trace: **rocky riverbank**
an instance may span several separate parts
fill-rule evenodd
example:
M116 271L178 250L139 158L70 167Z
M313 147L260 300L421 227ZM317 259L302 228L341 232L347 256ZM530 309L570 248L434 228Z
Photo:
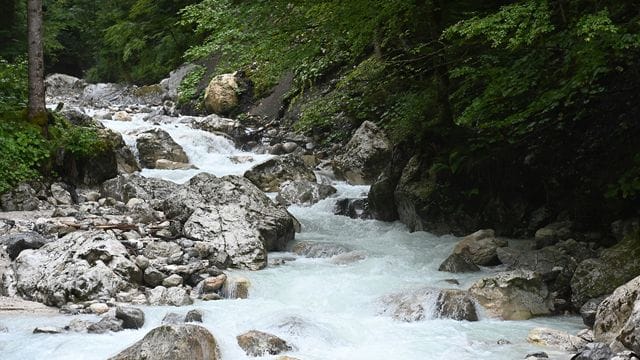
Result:
M269 253L288 251L304 259L330 259L332 266L350 266L366 261L370 253L329 241L293 241L303 226L285 206L309 206L329 198L337 213L357 219L376 217L392 221L394 212L413 230L432 229L422 218L411 218L420 208L410 197L399 204L378 190L392 175L384 171L395 157L384 131L365 121L345 146L330 153L316 148L313 141L272 124L252 127L217 116L178 118L169 93L172 80L151 88L130 88L107 84L92 85L59 74L48 79L51 102L64 101L67 115L88 126L100 128L118 143L99 159L74 159L76 173L53 182L24 183L0 197L0 268L0 295L33 301L58 308L60 312L76 316L91 314L101 316L96 322L73 319L64 327L41 326L34 330L39 333L101 333L143 328L145 323L144 306L184 306L217 300L251 298L251 281L236 274L234 269L253 271L284 264L289 260ZM639 324L640 292L640 226L637 219L616 221L607 235L577 231L571 221L551 222L539 220L528 246L518 246L487 228L463 237L436 265L452 286L430 285L389 292L377 298L378 314L403 322L443 319L474 322L484 317L506 320L525 320L533 317L581 313L586 330L574 335L547 329L532 329L528 341L578 355L574 359L633 359L640 350ZM244 176L230 175L218 177L202 171L169 133L159 127L124 136L103 128L102 121L129 123L135 118L154 126L175 124L212 133L235 146L273 155L254 166L251 154L228 154L227 160L236 164L250 163ZM222 358L216 338L204 327L187 323L202 321L203 312L167 315L162 324L113 359L136 359L143 352L178 358ZM295 350L286 340L262 331L238 332L237 345L250 357ZM376 183L373 193L339 199L330 197L338 190L329 184L334 177L356 185ZM134 173L139 170L188 172L190 179L182 184ZM405 167L400 177L407 185L416 181ZM611 238L615 245L604 248L602 238ZM403 198L397 187L391 198ZM265 192L278 193L275 202ZM187 337L197 339L196 343L185 342ZM170 343L178 344L171 349L165 348ZM427 252L415 256L430 257Z

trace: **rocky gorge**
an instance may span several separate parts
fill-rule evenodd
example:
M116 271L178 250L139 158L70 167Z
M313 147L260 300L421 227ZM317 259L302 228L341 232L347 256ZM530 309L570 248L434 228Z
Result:
M114 146L97 158L81 159L61 158L62 178L52 183L25 183L0 196L0 294L0 352L9 359L42 358L137 359L142 357L176 359L229 359L284 354L279 359L374 358L419 358L504 359L522 358L637 359L640 352L640 226L637 218L615 221L607 235L579 232L571 221L543 217L528 239L508 239L491 229L474 229L461 238L424 232L450 233L446 218L432 222L431 211L423 212L427 182L418 156L403 163L382 130L369 122L363 123L344 146L327 155L310 140L283 127L253 127L219 116L179 116L170 95L179 81L171 78L154 87L134 88L110 84L88 84L69 76L55 75L48 78L50 104L64 103L63 111L76 122L98 128ZM31 313L32 304L17 301L21 298L56 308L45 315ZM43 341L36 350L22 346L26 341ZM210 107L234 103L224 96ZM612 246L604 247L602 238L611 238ZM224 90L226 86L215 86L211 92ZM385 223L374 219L402 221Z

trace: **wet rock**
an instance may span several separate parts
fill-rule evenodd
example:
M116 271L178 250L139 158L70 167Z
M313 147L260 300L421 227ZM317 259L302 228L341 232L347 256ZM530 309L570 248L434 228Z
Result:
M489 229L487 230L480 230L472 234L466 236L459 241L454 248L453 254L458 254L463 256L470 260L474 264L482 266L491 266L501 264L496 251L498 248L507 246L508 244L506 240L496 238L493 230Z
M597 311L598 307L605 297L597 297L599 298L590 299L581 307L579 311L585 325L591 328L594 326Z
M626 236L624 240L612 247L604 250L600 258L594 259L587 259L579 264L571 280L572 302L575 307L579 308L589 299L610 294L618 287L640 275L640 261L636 260L640 258L640 233L633 233Z
M257 357L267 355L276 355L286 351L292 350L292 347L284 340L274 335L258 331L253 330L237 336L238 345L244 350L247 355Z
M73 319L69 324L64 327L65 331L76 332L86 332L88 331L88 327L92 325L93 324L89 321L80 319Z
M521 270L503 272L481 279L468 290L488 312L505 320L525 320L534 316L547 315L553 311L553 303L548 289L540 275L531 271Z
M164 159L158 159L155 163L155 167L153 167L157 169L174 170L183 170L196 169L198 168L194 165L186 163L172 161Z
M294 218L283 208L273 203L268 197L245 178L230 176L219 178L209 174L198 174L166 200L163 207L167 217L184 222L183 233L189 239L210 244L210 259L214 259L214 265L222 267L231 266L255 270L263 268L267 265L267 251L285 249L287 243L294 238Z
M333 186L321 184L311 181L301 180L299 181L290 181L283 183L280 187L276 200L282 205L287 206L293 204L309 206L314 204L336 193L337 191Z
M636 352L640 353L640 309L640 276L619 287L609 296L602 301L598 307L594 327L594 339L599 342L610 344L617 340L626 347Z
M201 310L194 309L187 312L184 319L185 322L198 322L202 323L204 314Z
M245 128L241 125L239 121L221 117L215 114L213 114L203 117L193 118L190 123L191 127L202 130L214 133L220 133L225 134L235 139L240 137L245 133Z
M553 245L562 240L568 239L573 235L572 230L573 224L569 221L563 221L550 224L542 228L538 229L535 233L535 248L540 249L544 247Z
M368 198L348 198L346 199L341 199L337 200L334 209L334 214L337 215L346 216L355 219L371 219L372 216L368 208Z
M216 360L220 359L220 355L216 341L213 335L206 328L196 325L186 324L184 325L164 325L156 328L147 333L144 338L110 359L111 360L128 360L151 359L176 360Z
M95 334L103 334L109 332L118 332L123 330L122 325L123 321L113 316L107 315L97 322L92 324L87 327L87 332Z
M338 255L350 252L350 249L342 245L333 243L309 241L298 241L291 247L291 251L298 255L303 256L309 258L329 258Z
M4 325L0 323L0 334L7 333L9 332L9 329Z
M0 245L5 245L8 256L11 260L15 260L22 251L28 249L38 249L43 246L49 241L37 232L27 232L23 233L18 233L10 235L0 236Z
M129 122L132 121L132 118L130 114L125 111L116 111L112 116L112 120L117 121Z
M125 329L136 329L140 328L144 325L145 321L145 317L144 313L141 309L133 307L123 306L117 306L115 314L116 318L122 320L122 327Z
M69 302L73 302L98 299L104 296L113 297L119 292L139 284L142 278L140 270L129 258L126 248L110 233L99 231L76 231L60 239L46 244L38 250L23 250L15 261L16 287L19 294L24 298L38 301L50 305L61 306Z
M43 327L37 327L33 330L33 334L60 334L64 332L64 329L62 328L50 326L45 326Z
M144 132L137 137L136 142L136 146L138 150L140 161L142 166L148 168L155 168L157 160L164 159L180 163L188 163L189 159L181 146L176 143L167 132L159 129L153 129Z
M346 265L361 261L366 259L367 255L366 251L362 251L354 250L356 251L351 251L333 256L331 259L331 263L338 265Z
M163 325L168 324L180 324L184 323L184 317L178 313L170 312L166 314L165 315L161 322Z
M385 296L380 300L383 305L382 313L391 315L394 319L407 322L419 321L431 318L445 318L457 320L477 321L478 319L474 301L467 292L455 289L443 289L423 288L421 289L406 291Z
M3 211L29 211L38 210L42 204L38 198L35 190L27 183L19 183L16 187L0 196L0 206Z
M235 277L231 278L227 278L221 290L225 298L232 299L247 299L249 295L249 289L251 285L250 281L246 278L242 277Z
M336 175L347 180L350 184L371 184L378 176L383 171L391 157L391 144L384 132L371 122L365 121L355 133L351 139L347 144L343 153L335 157L332 165Z
M452 254L443 261L437 270L446 272L457 273L477 272L481 269L466 257L460 254Z
M227 115L236 110L240 102L239 94L247 90L241 79L241 73L234 73L218 75L211 80L205 91L204 104L206 109L211 113L222 115Z
M556 348L571 352L575 352L588 343L584 339L574 336L562 331L546 328L534 328L529 333L527 339L528 342L536 345L547 346Z
M203 280L202 287L202 292L206 294L213 293L219 291L227 280L227 277L224 273L215 277L209 277Z
M612 359L615 355L611 349L607 344L599 343L588 343L583 346L575 356L570 359L573 360L607 360Z
M544 359L548 359L549 357L547 353L545 352L534 352L536 353L531 353L527 354L524 358L526 360Z
M261 189L266 192L277 192L282 184L288 181L304 181L315 182L316 177L312 169L305 164L301 157L291 154L290 155L278 156L263 163L255 166L243 175Z

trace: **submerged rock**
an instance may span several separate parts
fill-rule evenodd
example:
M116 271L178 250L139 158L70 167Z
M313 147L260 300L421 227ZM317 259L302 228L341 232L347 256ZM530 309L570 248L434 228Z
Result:
M473 299L469 295L466 291L455 289L443 289L423 288L421 289L406 291L385 296L380 300L383 305L382 313L391 315L394 319L409 322L419 321L431 318L446 318L456 320L478 321L478 317Z
M203 327L195 325L186 324L184 325L164 325L156 328L147 333L144 338L132 345L115 356L110 358L110 360L129 360L152 359L175 360L216 360L220 359L220 355L217 343L214 337L208 330Z
M580 349L588 342L579 337L571 335L563 331L546 328L534 328L528 333L527 341L533 344L558 348L570 352L574 352Z
M338 215L345 216L355 219L371 219L372 215L369 210L367 198L348 198L337 200L334 209L334 215Z
M238 345L244 350L247 355L257 357L267 355L276 355L286 351L292 350L292 347L284 340L274 335L263 332L253 330L237 336Z
M298 255L303 256L310 258L329 258L338 255L350 252L350 249L342 245L333 243L309 241L301 241L294 243L290 250Z

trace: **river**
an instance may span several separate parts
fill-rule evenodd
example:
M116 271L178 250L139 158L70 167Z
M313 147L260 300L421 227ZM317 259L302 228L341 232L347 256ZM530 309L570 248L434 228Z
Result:
M502 321L490 318L480 311L480 321L472 322L430 318L412 323L398 321L382 313L381 297L391 293L425 287L466 289L477 279L497 269L487 269L471 275L450 274L437 271L438 266L451 251L457 239L451 236L438 237L426 232L409 232L401 223L387 223L371 220L357 220L332 214L336 197L357 197L368 191L368 187L335 182L338 194L311 207L290 206L289 211L302 223L302 232L296 235L297 240L337 243L366 254L365 260L344 265L333 264L329 259L307 259L288 253L269 253L270 259L283 258L286 263L255 272L231 270L228 275L247 277L251 283L249 300L196 301L192 306L179 308L167 307L143 307L147 320L142 329L100 335L71 333L54 335L31 334L35 326L65 326L72 318L64 315L20 315L0 314L0 320L10 331L0 334L0 360L48 359L106 359L143 337L148 331L160 324L163 317L169 311L183 313L194 308L204 311L204 324L214 335L219 343L223 359L228 360L248 358L237 345L235 337L246 331L256 329L277 335L288 341L295 349L285 354L305 360L336 359L401 359L405 360L466 359L522 359L529 352L546 351L552 359L569 359L567 354L526 343L527 332L534 327L543 326L575 332L583 327L578 317L539 318L527 321ZM207 171L219 176L227 174L241 175L252 166L271 157L239 151L225 138L190 128L177 117L173 123L153 124L142 121L143 114L137 114L131 122L103 121L106 126L121 133L128 144L134 145L136 133L155 127L163 128L182 146L190 159L200 170L143 170L142 175L184 182L200 171ZM236 155L251 156L255 162L236 164L229 158ZM451 285L446 279L457 279L460 285ZM97 320L97 315L82 315L85 319ZM509 344L499 345L497 340L507 340Z

